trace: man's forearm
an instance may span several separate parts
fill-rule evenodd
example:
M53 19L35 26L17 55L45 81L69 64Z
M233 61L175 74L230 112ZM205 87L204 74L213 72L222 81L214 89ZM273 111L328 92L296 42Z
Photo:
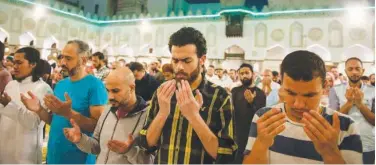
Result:
M340 109L339 111L344 114L348 114L353 105L352 103L348 102L346 102Z
M356 105L362 114L369 123L374 126L375 124L375 114L371 112L371 111L366 105L362 104L357 104L359 105Z
M219 145L218 139L215 135L210 129L200 115L197 115L193 117L188 119L189 123L191 124L194 131L195 131L203 145L205 149L209 154L211 156L212 156L215 160L217 156L217 152Z
M70 115L64 117L66 117L69 121L71 118L75 120L75 121L79 126L82 129L89 132L93 132L96 126L97 122L98 121L92 118L86 117L77 112L72 109Z
M41 108L37 114L41 120L43 120L45 123L50 124L51 124L52 118L52 114L47 111L47 110L42 107Z
M168 115L162 115L158 113L150 125L147 131L146 138L148 146L151 147L156 146L158 142L164 126L166 121L168 117Z
M267 154L268 148L263 146L260 142L256 139L254 143L253 147L250 154L246 156L245 157L243 160L243 164L267 164L271 162L268 162L268 156Z

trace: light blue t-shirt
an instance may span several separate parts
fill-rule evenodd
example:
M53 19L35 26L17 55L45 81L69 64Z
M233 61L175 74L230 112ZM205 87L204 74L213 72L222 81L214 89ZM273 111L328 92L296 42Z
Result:
M72 82L69 77L62 80L57 84L54 90L54 94L59 100L65 101L64 93L67 92L72 101L72 109L86 117L90 117L90 106L104 105L107 104L107 100L108 98L106 89L102 81L98 79L92 75L88 75L81 79L82 80ZM47 164L85 164L87 159L87 154L79 150L76 145L67 140L63 133L63 129L72 127L69 121L65 118L59 115L53 114L49 137L47 156ZM92 133L86 132L82 132L88 135Z

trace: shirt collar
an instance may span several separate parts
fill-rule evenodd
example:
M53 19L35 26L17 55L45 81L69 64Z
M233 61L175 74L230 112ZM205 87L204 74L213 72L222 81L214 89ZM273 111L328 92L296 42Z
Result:
M18 83L22 84L25 84L33 82L32 81L32 76L29 76L27 77L23 80L20 82Z
M136 96L137 98L136 105L129 113L121 111L117 110L119 109L112 110L117 113L118 118L125 118L125 117L134 115L140 112L144 111L147 106L147 104L145 100L141 97L140 96Z

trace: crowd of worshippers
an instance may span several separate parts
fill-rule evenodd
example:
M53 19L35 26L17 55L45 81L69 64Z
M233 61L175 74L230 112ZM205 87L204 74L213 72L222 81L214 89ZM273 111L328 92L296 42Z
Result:
M260 74L256 72L251 64L244 63L236 69L225 70L224 68L210 66L205 67L207 48L205 39L200 31L190 27L183 27L170 36L168 46L172 55L170 63L162 65L159 60L150 64L121 60L108 64L102 52L90 53L88 44L79 40L68 41L56 59L56 63L52 67L49 61L41 60L39 51L31 47L20 48L10 56L4 57L4 45L0 43L0 58L4 59L0 68L0 159L0 163L13 164L23 163L38 164L42 163L43 128L46 124L50 125L48 139L46 163L51 164L151 164L211 164L215 163L248 164L314 164L318 163L351 164L375 164L375 127L375 74L365 77L365 69L361 60L355 57L346 60L344 74L340 74L338 68L334 67L326 71L325 62L316 54L303 50L291 52L281 61L279 72L266 69Z

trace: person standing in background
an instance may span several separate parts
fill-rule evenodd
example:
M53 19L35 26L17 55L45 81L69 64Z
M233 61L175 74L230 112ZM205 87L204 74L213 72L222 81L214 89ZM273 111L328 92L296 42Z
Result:
M9 71L4 67L3 62L5 50L5 46L1 41L0 43L0 57L1 61L0 66L0 91L2 94L4 90L6 85L12 80L12 77Z

